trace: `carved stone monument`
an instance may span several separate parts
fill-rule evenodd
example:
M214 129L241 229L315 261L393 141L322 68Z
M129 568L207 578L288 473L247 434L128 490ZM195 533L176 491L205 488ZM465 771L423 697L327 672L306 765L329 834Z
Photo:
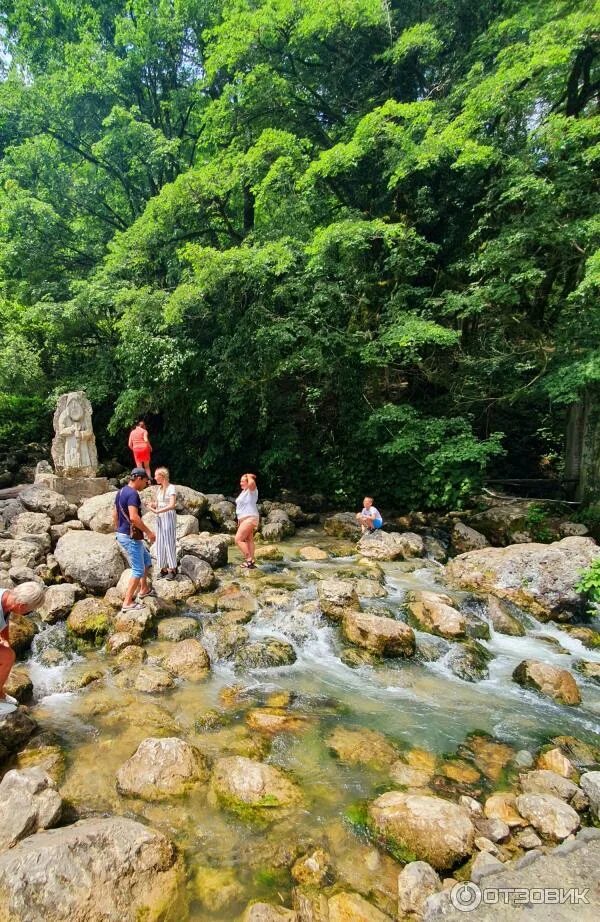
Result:
M59 398L53 421L55 433L51 449L52 458L54 465L54 473L48 470L49 465L39 464L35 482L44 483L52 489L64 495L70 502L79 503L88 498L108 491L110 486L106 478L96 476L98 465L96 445L92 424L92 406L83 391L64 393Z

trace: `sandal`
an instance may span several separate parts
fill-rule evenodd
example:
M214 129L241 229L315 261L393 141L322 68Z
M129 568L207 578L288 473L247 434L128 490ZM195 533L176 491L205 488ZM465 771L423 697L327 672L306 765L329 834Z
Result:
M137 598L138 600L142 600L149 597L158 597L156 592L153 588L148 591L149 592L143 593L138 593Z
M168 568L164 568L163 566L160 571L160 577L164 577L163 578L168 574L169 571Z
M173 581L176 580L177 572L177 571L170 570L165 577L165 579L169 581Z

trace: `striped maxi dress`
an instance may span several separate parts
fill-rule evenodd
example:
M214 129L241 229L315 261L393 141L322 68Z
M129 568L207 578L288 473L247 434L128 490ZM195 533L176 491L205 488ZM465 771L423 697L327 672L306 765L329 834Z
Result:
M160 569L167 568L174 570L177 568L176 537L176 511L174 509L156 516L156 552L157 564ZM159 488L157 492L157 505L159 509L169 505L170 496L176 495L176 488L170 483L165 489Z

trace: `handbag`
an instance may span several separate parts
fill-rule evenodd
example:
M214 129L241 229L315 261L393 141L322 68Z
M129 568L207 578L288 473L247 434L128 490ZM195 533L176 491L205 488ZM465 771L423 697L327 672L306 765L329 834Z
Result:
M122 513L126 520L129 524L129 535L132 540L140 541L144 539L144 534L141 529L131 523L130 519L124 508L120 503L121 491L119 491L118 500L117 498L118 505Z

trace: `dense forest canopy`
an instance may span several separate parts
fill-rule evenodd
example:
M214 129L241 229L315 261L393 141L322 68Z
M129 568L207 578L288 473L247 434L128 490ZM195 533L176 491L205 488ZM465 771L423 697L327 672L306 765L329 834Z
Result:
M534 475L545 466L558 470L566 407L600 379L599 120L600 2L572 0L0 0L0 320L0 444L46 436L55 393L84 387L95 407L101 453L123 452L124 434L135 417L146 416L161 461L196 485L230 489L241 469L256 469L270 489L282 484L339 495L372 492L385 504L428 507L454 505L475 489L488 468Z

